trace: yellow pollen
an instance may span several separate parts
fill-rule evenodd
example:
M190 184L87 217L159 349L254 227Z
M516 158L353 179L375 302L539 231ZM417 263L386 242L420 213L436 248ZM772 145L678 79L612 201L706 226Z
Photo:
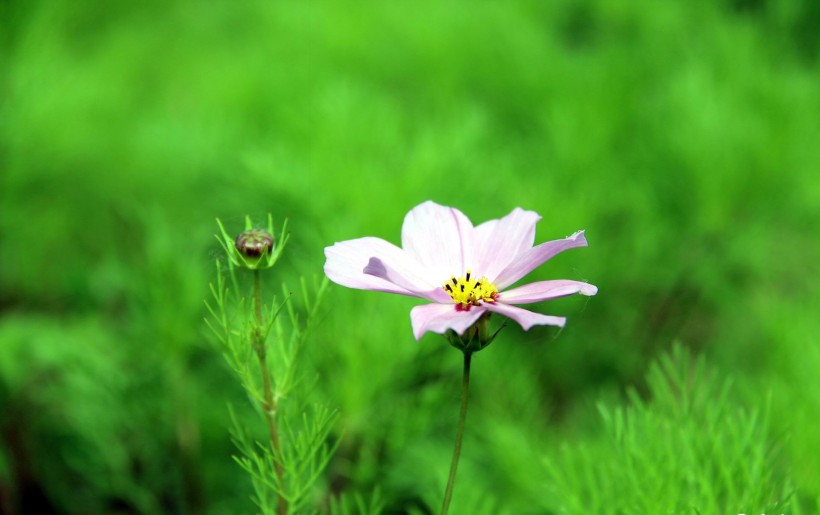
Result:
M459 310L468 310L473 306L478 306L482 302L495 302L498 295L498 289L483 276L479 279L471 278L471 273L469 269L463 277L457 278L454 276L444 284L443 288L451 297Z

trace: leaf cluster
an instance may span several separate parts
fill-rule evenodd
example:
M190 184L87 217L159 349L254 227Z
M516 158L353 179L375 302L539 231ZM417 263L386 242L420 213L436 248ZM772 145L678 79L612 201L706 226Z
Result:
M309 288L303 277L300 282L304 312L296 309L287 286L282 284L282 301L275 296L265 305L261 304L261 288L258 269L252 269L254 279L251 295L238 295L240 281L237 276L241 269L229 258L227 271L217 260L217 283L210 286L212 298L206 305L211 317L205 321L221 345L224 356L261 418L269 425L271 436L263 443L236 413L234 407L229 407L233 441L240 454L233 459L250 475L254 491L253 500L262 514L281 514L284 506L288 513L310 513L321 500L312 496L314 488L333 455L339 441L331 436L338 417L337 411L320 402L308 406L306 400L310 393L310 383L300 366L299 355L320 313L320 307L328 285L327 279L314 281L313 288ZM287 321L280 316L287 313Z
M610 514L657 513L703 514L716 513L796 513L797 506L792 501L793 489L784 475L780 459L781 439L771 439L768 403L764 408L743 409L732 403L731 381L720 377L706 366L702 358L694 359L682 346L675 346L671 353L663 356L651 366L647 378L650 400L646 400L633 388L628 391L629 405L622 407L610 407L603 403L598 404L603 434L597 440L569 443L545 460L550 495L547 503L553 512L573 514L591 513Z

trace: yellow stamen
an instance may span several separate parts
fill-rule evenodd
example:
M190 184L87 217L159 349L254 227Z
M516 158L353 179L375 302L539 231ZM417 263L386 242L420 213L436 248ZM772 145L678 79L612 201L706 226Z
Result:
M479 279L471 278L471 271L468 270L463 277L457 278L454 276L444 284L443 288L451 297L459 310L468 310L473 306L478 306L482 302L495 302L498 295L498 289L483 276Z

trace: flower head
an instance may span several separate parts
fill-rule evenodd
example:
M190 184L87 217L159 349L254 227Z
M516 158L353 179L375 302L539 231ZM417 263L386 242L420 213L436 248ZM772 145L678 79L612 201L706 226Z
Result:
M414 335L418 339L427 331L442 333L452 330L461 335L486 313L494 312L513 319L526 330L535 325L564 326L565 317L543 315L514 306L566 296L577 293L590 296L597 294L597 287L587 283L569 280L541 281L506 289L530 272L557 254L568 249L588 245L582 230L564 239L547 242L534 246L535 226L540 217L537 213L517 208L500 220L491 220L476 226L459 210L427 201L415 207L406 215L402 229L402 248L379 238L367 237L337 243L325 249L326 261L324 271L332 281L347 287L400 294L426 299L433 303L415 306L410 312Z

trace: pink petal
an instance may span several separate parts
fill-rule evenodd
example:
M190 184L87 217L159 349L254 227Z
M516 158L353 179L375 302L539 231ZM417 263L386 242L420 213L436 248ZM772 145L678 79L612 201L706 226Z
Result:
M527 284L520 287L505 291L500 294L499 300L508 304L524 304L537 302L566 296L578 293L589 296L595 295L599 289L593 285L583 282L568 280L551 280Z
M354 288L394 293L413 296L418 296L415 292L379 277L368 275L363 272L372 257L377 256L385 261L395 265L397 269L408 271L408 275L419 283L412 282L415 291L425 291L434 287L419 279L417 274L409 273L413 270L423 268L410 258L398 247L382 239L373 237L365 237L357 239L339 242L325 249L326 261L324 268L325 274L333 281L341 285Z
M511 213L499 220L488 222L475 229L478 236L476 264L474 271L477 275L486 276L492 283L500 272L520 255L532 248L535 236L535 226L541 217L533 211L526 211L520 208L515 208Z
M453 303L448 304L429 304L417 306L412 309L410 314L414 335L418 341L425 332L430 331L442 334L451 329L455 331L460 335L467 329L472 326L485 311L482 307L474 307L468 311L458 311Z
M402 248L413 258L427 268L442 285L449 277L462 275L473 261L474 245L474 229L469 219L457 209L439 205L431 201L427 201L413 208L405 217L402 229Z
M371 257L368 263L363 269L363 273L383 279L409 292L411 295L423 298L436 302L453 304L452 299L449 294L444 291L440 285L434 285L426 281L417 274L417 270L410 268L399 269L377 257Z
M478 252L483 255L484 250L482 247L489 244L492 234L499 222L499 220L489 220L482 223L474 228L477 248L478 246Z
M559 253L572 248L588 246L584 235L584 231L579 231L564 239L547 242L541 244L528 250L520 255L501 271L493 282L498 288L503 290L505 287L511 285L542 264Z
M566 317L551 316L545 315L502 303L497 301L496 303L486 303L481 306L486 308L486 309L508 317L520 324L525 331L534 325L551 325L561 327L565 325Z

